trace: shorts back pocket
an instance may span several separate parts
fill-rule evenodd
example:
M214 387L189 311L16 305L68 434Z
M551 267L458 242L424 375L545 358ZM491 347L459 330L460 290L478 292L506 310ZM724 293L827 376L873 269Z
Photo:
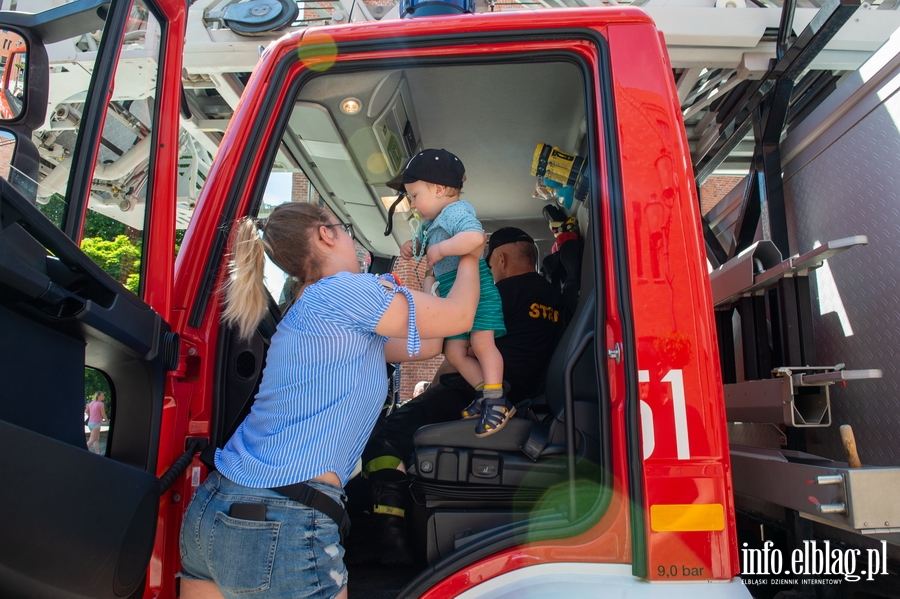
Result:
M252 593L267 590L270 585L279 531L281 522L242 520L231 517L217 511L210 536L209 554L209 568L215 582L223 590L232 594Z

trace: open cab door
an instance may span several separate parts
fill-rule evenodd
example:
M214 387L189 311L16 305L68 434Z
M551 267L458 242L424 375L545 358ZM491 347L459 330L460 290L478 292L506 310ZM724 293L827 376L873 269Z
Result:
M125 597L143 592L156 532L158 511L165 487L157 476L171 465L158 457L167 372L177 365L179 340L167 324L173 264L180 55L169 51L169 42L181 43L185 7L174 2L84 0L61 5L36 14L0 12L0 317L0 380L4 381L0 410L0 511L3 515L3 541L0 545L0 594L4 597ZM103 410L87 406L87 397L100 393ZM49 55L62 83L51 87Z

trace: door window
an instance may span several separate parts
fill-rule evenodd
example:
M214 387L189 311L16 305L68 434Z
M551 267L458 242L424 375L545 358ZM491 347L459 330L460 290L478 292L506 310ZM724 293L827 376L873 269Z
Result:
M161 30L157 20L142 0L135 0L120 48L113 95L108 105L102 127L102 136L93 172L87 213L82 229L81 249L128 290L138 293L140 282L140 262L142 253L154 127ZM50 66L50 114L43 128L34 133L41 156L41 180L38 186L38 202L41 209L57 226L61 226L66 207L65 198L76 140L81 132L82 114L90 73L104 32L98 31L72 38L48 47Z

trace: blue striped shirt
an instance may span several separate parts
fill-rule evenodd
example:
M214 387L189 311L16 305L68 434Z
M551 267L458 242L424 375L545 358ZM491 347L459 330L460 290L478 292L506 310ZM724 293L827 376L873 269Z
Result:
M259 391L250 413L223 449L216 451L216 468L231 481L251 488L270 488L305 481L330 471L336 472L343 485L349 480L386 397L388 385L384 349L386 338L376 333L375 328L397 291L408 293L403 287L389 289L374 276L354 274L344 272L321 280L307 287L279 324L270 345ZM409 335L416 338L414 314L411 314Z

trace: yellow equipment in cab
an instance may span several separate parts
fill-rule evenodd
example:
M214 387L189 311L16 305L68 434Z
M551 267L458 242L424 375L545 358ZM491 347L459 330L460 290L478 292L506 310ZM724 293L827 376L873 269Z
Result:
M574 186L581 173L585 163L584 157L563 152L559 148L542 143L538 143L534 153L531 171L531 175L541 177L555 181L565 186Z
M582 156L567 153L554 146L543 143L538 143L533 156L531 174L540 178L550 187L560 187L564 190L569 187L568 193L559 193L560 197L566 199L565 204L567 209L571 208L572 199L582 201L586 198L588 187L588 178L585 172L586 159Z

